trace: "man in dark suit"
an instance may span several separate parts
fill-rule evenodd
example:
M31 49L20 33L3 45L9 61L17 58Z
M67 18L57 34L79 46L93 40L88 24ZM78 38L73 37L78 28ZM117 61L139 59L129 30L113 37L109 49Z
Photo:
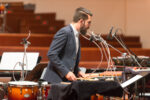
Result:
M92 13L88 10L84 8L81 7L76 9L73 19L73 22L69 25L64 27L58 31L55 35L51 44L50 49L48 52L48 57L50 61L49 62L45 73L43 79L51 83L58 83L64 81L76 81L77 79L77 77L85 77L85 74L81 72L78 66L80 58L80 49L79 34L81 34L85 35L90 26L91 22Z

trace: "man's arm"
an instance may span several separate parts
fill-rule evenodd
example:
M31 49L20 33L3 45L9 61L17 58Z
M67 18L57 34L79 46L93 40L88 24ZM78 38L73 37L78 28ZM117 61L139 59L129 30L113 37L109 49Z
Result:
M58 34L57 32L51 44L50 49L48 52L48 57L53 65L54 69L58 72L58 75L59 73L61 77L64 77L69 71L70 70L66 67L65 66L61 60L60 59L59 55L62 51L65 45L66 45L67 39L67 35L64 30L60 30L59 32L58 30Z

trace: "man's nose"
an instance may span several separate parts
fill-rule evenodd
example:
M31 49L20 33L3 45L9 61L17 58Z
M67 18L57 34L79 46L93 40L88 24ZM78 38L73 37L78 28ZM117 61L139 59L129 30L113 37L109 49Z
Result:
M87 28L88 30L90 28L90 24Z

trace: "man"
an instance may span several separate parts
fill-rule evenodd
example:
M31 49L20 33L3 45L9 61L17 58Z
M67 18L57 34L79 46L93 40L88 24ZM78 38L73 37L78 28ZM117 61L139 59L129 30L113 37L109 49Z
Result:
M80 33L84 35L85 35L90 26L91 22L92 13L88 10L84 8L81 7L76 9L73 19L73 22L69 25L59 30L55 35L50 47L50 49L48 52L48 57L50 61L49 60L48 66L44 75L43 79L51 83L58 83L64 81L76 81L77 79L77 77L85 77L85 74L81 72L78 66L80 58L80 50L79 35Z

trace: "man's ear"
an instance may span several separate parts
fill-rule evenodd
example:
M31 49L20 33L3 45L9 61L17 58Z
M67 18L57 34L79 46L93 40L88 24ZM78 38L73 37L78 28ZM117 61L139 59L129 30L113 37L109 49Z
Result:
M78 20L80 21L80 23L84 24L85 21L82 19Z

